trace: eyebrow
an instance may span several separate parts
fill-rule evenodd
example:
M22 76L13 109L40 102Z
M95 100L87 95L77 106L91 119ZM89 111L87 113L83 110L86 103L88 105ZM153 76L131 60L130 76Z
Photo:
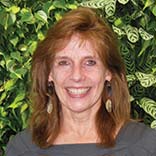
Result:
M64 56L55 56L55 59L68 59L70 57Z
M55 59L72 59L70 57L66 56L56 56ZM87 56L83 57L83 59L97 59L99 57L95 56Z

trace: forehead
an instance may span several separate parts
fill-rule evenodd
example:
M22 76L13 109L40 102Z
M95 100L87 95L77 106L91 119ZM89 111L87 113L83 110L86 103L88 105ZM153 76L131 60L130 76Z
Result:
M78 35L73 35L69 41L64 48L58 51L55 56L57 57L58 56L77 56L75 57L82 56L87 56L98 57L98 55L92 43L91 42L91 41L83 39Z

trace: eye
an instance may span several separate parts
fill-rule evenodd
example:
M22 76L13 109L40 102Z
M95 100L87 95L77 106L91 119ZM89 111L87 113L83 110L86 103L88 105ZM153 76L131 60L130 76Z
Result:
M69 61L65 60L60 60L62 61L58 61L58 65L63 66L69 65L71 63Z
M93 66L96 65L96 61L91 59L87 60L86 60L85 64L89 66Z

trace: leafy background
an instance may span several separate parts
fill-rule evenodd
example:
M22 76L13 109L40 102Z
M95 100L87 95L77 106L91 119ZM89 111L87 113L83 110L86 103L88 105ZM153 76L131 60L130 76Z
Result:
M15 134L23 129L27 126L28 117L31 112L31 103L29 99L30 82L29 73L31 65L31 57L37 45L38 41L43 40L48 28L61 18L64 13L79 6L85 6L97 9L101 17L106 18L112 28L119 38L121 52L126 64L127 70L127 79L131 96L132 116L134 119L138 119L153 128L156 128L156 4L155 0L92 0L88 1L84 0L39 0L35 1L25 0L1 0L0 3L0 79L0 155L4 155L5 148L8 141Z

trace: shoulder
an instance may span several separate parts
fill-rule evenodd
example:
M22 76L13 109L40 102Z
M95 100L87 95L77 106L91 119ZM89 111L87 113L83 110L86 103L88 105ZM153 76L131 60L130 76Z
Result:
M128 150L129 148L130 153L134 153L134 152L138 154L144 155L148 154L147 153L151 155L151 156L156 155L156 130L152 129L144 124L143 123L133 122L129 122L131 123L127 123L123 129L121 131L121 142L125 144L127 144Z
M131 134L132 135L136 137L136 138L140 137L142 138L143 136L152 135L156 135L156 130L152 129L143 123L138 122L134 121L132 121L128 123L124 126L122 132L123 130L123 133Z
M27 155L31 156L35 156L35 154L37 150L38 147L34 144L33 144L30 131L27 129L25 130L21 132L20 132L14 136L14 137L10 139L9 143L7 144L6 151L6 156L12 156L12 154L18 156L25 156Z

